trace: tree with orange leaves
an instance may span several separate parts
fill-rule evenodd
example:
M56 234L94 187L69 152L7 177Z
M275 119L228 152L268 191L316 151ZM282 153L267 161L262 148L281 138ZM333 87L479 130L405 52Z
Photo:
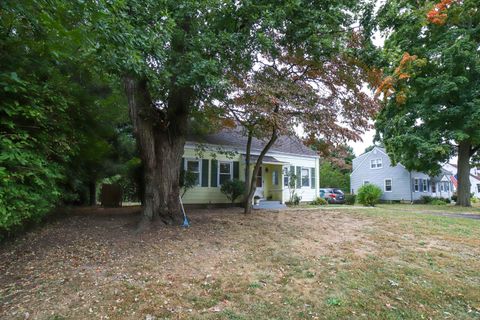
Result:
M480 71L480 4L475 0L443 0L439 2L428 1L423 5L412 5L412 1L401 1L387 1L380 10L377 19L380 29L385 31L386 38L383 53L385 77L377 92L384 96L384 105L376 121L377 137L383 141L391 158L394 163L402 163L407 169L426 172L434 175L440 171L440 163L448 161L454 155L458 156L458 174L457 205L470 206L470 190L469 181L470 161L480 150Z

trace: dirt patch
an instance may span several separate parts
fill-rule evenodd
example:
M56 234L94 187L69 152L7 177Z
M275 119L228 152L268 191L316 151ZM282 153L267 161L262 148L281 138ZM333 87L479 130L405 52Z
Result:
M387 252L394 254L399 246L410 246L417 241L413 236L406 238L396 235L384 221L358 214L332 210L262 211L246 217L239 208L189 211L192 228L156 226L142 234L135 234L136 223L139 219L139 208L103 209L82 208L71 212L69 217L40 228L0 248L0 317L7 319L143 319L150 315L160 319L213 319L304 318L327 317L324 308L337 303L338 290L349 290L341 279L347 275L352 278L358 270L365 270L356 281L363 282L373 260ZM440 243L431 241L422 250L436 250ZM344 317L351 315L346 307ZM330 309L341 317L338 310Z

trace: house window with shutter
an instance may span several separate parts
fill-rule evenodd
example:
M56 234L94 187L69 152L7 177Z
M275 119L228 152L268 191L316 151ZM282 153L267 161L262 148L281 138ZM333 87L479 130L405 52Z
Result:
M310 172L309 168L303 168L302 166L301 175L301 179L302 187L309 187L310 185Z
M233 169L232 162L227 162L221 161L219 162L218 171L218 184L220 187L224 183L229 180L232 180L233 176Z
M185 164L185 168L184 166L185 171L189 172L193 175L195 176L195 184L196 186L200 186L201 169L200 160L196 159L186 159Z
M424 179L422 181L422 188L423 192L427 192L427 181L428 180Z
M420 179L416 178L414 180L414 190L415 192L419 192L419 180Z

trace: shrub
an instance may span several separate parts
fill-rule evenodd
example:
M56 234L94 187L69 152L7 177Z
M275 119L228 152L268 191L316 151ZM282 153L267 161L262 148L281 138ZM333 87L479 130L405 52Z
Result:
M480 200L479 198L473 197L471 199L471 203L478 203Z
M294 193L291 199L289 199L291 200L285 203L288 205L296 206L300 204L301 199L300 195L299 197L296 193Z
M356 195L352 194L346 194L345 197L345 203L348 205L354 205L356 200Z
M455 202L457 202L457 196L458 195L454 194L451 196L451 200Z
M430 204L435 198L431 196L423 196L420 198L420 202L424 204Z
M358 202L366 206L375 206L375 204L379 203L380 199L382 195L382 191L378 186L371 184L366 184L358 189L358 193L357 198Z
M197 176L193 172L189 171L182 170L180 173L180 187L181 187L183 191L181 195L182 198L189 190L194 188L195 187L197 182L196 181Z
M226 195L226 197L230 200L232 204L234 203L236 199L245 193L245 183L237 179L232 179L234 180L229 180L223 183L221 187L221 192Z
M436 198L432 200L430 204L435 205L446 205L447 203L444 199Z
M327 200L324 199L320 197L317 197L317 198L313 200L310 204L313 205L326 205L328 204Z

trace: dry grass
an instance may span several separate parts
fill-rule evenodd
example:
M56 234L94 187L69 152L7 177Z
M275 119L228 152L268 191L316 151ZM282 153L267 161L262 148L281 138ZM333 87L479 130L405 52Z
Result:
M193 227L189 229L158 227L141 235L135 235L133 229L137 216L132 208L120 210L114 214L108 211L93 215L87 210L34 231L12 243L4 244L0 251L0 319L24 319L27 314L30 319L145 319L148 314L160 319L373 319L480 319L480 221L476 220L416 214L410 207L384 206L372 210L341 209L258 212L251 216L243 216L238 209L191 212Z

